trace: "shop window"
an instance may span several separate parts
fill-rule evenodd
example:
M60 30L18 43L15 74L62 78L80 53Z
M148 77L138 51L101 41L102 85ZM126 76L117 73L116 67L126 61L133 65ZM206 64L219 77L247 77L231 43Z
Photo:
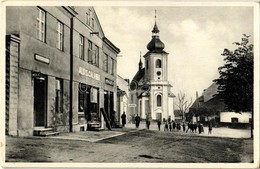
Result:
M157 95L157 107L161 107L162 105L162 96L161 95Z
M156 61L156 68L161 68L161 61L162 60L158 59Z
M64 38L64 26L61 22L57 21L57 48L61 50L63 50Z
M79 47L79 58L83 60L84 60L84 38L81 34L80 36Z
M55 100L55 108L57 113L62 113L63 111L63 80L61 79L56 79L56 91L55 95L56 93Z
M84 94L86 91L86 85L81 83L79 84L78 97L78 111L80 112L84 112L84 108L85 102Z
M43 42L45 42L45 37L46 31L45 33L46 29L45 31L46 24L45 26L46 22L46 12L39 8L37 8L38 13L37 20L37 39L38 39Z

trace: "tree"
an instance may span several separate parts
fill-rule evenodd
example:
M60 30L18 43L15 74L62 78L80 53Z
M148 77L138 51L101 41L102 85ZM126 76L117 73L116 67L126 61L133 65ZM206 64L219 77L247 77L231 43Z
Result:
M185 120L185 115L188 111L192 103L192 98L189 103L186 97L186 94L180 91L178 94L177 98L177 102L176 105L180 111L182 115L182 119Z
M218 85L218 89L219 93L218 94L224 102L226 106L225 108L230 111L234 111L238 113L247 111L252 112L252 120L253 118L253 45L249 43L249 36L243 34L242 42L237 42L233 43L238 47L233 51L228 49L224 49L222 56L224 56L225 65L218 68L220 76L219 78L214 80Z

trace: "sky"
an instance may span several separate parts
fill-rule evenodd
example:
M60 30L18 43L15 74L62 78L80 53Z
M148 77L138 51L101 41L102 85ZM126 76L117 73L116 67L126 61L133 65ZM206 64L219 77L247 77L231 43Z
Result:
M172 86L172 92L176 95L181 91L187 95L187 99L194 101L196 97L196 90L200 96L204 90L211 85L213 80L219 77L218 68L224 64L224 58L221 54L225 48L234 50L236 46L231 43L236 42L240 42L243 34L251 35L251 44L253 40L253 7L239 6L233 7L217 6L219 7L210 6L206 7L182 6L159 7L153 6L132 7L98 6L95 9L105 35L113 43L121 50L120 55L117 59L117 73L124 78L132 79L138 70L138 65L140 58L140 51L142 56L142 61L144 61L143 55L148 51L146 47L152 37L152 30L155 20L154 16L156 11L156 22L160 32L159 36L161 40L165 45L165 50L168 54L168 79Z

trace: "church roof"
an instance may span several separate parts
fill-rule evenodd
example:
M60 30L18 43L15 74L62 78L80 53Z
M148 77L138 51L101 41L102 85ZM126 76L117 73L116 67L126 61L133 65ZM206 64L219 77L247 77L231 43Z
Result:
M143 68L139 70L135 75L130 84L130 89L132 90L137 89L138 82L144 77L145 73L145 68Z

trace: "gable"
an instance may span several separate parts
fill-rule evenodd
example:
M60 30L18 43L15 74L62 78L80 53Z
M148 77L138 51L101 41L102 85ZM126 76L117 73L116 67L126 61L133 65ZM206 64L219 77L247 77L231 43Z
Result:
M94 33L94 32L98 32L99 33L98 36L102 39L104 37L104 33L101 26L96 13L94 9L94 7L88 6L74 6L73 8L77 13L76 17L90 29L90 31ZM93 25L94 22L94 27Z

